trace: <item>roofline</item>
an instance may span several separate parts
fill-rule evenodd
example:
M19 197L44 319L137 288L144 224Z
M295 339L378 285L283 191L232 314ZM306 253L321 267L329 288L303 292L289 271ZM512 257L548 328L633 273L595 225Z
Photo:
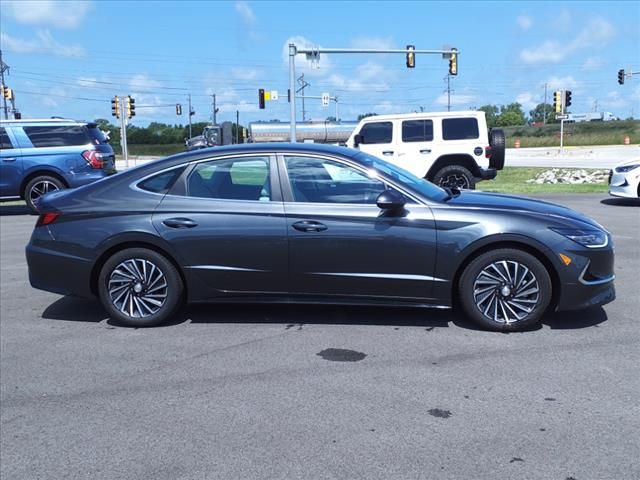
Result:
M4 120L0 120L0 123L6 124L9 123L40 123L47 122L70 123L94 123L96 122L82 121L65 118L46 118L40 119L37 118L33 119L17 119L9 120L11 119Z
M433 112L419 112L396 114L373 115L364 118L360 121L366 121L378 119L381 120L400 119L409 118L438 117L469 115L480 115L486 113L481 110L465 110L463 111L455 111Z

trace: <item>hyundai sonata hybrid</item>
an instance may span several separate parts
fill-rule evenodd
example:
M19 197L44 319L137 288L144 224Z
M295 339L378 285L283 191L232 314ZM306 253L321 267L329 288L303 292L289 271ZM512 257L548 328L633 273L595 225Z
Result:
M136 167L78 189L47 194L38 201L40 215L26 250L32 287L65 295L96 297L115 321L131 326L155 326L170 319L183 302L280 302L415 306L449 308L458 304L470 319L488 330L511 331L529 328L541 322L546 312L578 309L605 304L615 299L612 236L597 222L573 210L538 200L483 192L442 189L376 157L348 148L307 144L247 144L184 153Z

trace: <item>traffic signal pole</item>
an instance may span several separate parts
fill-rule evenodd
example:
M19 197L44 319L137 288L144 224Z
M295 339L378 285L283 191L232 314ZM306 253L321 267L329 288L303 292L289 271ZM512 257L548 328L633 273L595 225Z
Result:
M127 130L128 117L126 109L125 100L125 96L121 96L118 100L120 104L119 108L120 108L121 134L121 142L122 154L126 164L127 170L129 167L128 146L127 141Z
M451 56L455 55L457 71L457 56L460 52L454 48L446 50L441 49L435 50L420 50L411 48L401 49L364 49L342 48L299 48L293 43L289 43L289 90L293 93L290 100L290 142L296 142L296 117L295 84L296 80L295 73L295 57L299 54L305 54L307 58L313 61L319 61L319 57L321 53L330 54L402 54L406 55L413 54L438 54Z

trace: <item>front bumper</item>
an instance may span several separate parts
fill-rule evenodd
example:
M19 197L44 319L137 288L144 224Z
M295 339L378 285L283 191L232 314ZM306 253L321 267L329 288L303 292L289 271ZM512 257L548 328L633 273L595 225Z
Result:
M491 180L497 177L497 170L494 168L489 168L485 169L481 168L479 169L480 173L480 177L478 177L482 180Z
M633 179L632 172L618 173L612 170L609 174L609 193L614 196L637 198L638 194L637 180Z

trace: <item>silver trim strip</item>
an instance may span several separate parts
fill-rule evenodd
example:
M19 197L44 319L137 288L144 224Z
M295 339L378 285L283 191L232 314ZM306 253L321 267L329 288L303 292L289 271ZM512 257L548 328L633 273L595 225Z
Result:
M209 270L232 271L258 272L264 272L267 270L254 269L238 267L227 266L217 265L191 265L184 268L198 269Z
M615 279L615 275L601 279L596 280L588 281L584 279L584 275L586 274L587 270L590 265L591 261L589 260L582 271L579 277L579 282L585 285L598 285L608 283Z
M354 273L332 272L309 272L310 274L317 275L326 275L333 276L354 277L377 278L408 280L430 281L447 282L447 280L424 275L406 274L369 273Z

